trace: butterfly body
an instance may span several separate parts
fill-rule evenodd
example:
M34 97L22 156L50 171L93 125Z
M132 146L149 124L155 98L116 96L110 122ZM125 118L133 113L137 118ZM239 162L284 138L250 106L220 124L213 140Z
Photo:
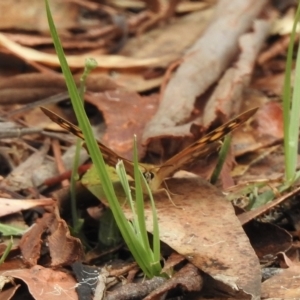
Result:
M259 108L253 108L243 113L212 131L175 155L162 164L158 166L143 164L139 164L141 170L149 185L151 190L154 192L160 189L161 185L166 178L171 176L178 170L183 168L188 165L189 165L202 158L204 158L217 149L221 139L226 135L234 130L249 119L257 110ZM115 166L119 160L123 160L124 165L127 172L134 179L134 171L133 162L121 157L103 144L98 141L98 145L101 150L104 160L108 165ZM41 107L42 111L53 121L76 136L84 140L83 134L80 128L57 115L53 112L44 107Z

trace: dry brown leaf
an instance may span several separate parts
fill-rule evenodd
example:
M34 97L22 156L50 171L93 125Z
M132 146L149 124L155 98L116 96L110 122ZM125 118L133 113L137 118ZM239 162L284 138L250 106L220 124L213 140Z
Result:
M33 266L37 263L41 256L45 254L45 249L41 253L42 239L46 239L46 245L48 246L49 254L51 258L51 266L58 267L71 264L72 263L83 258L83 248L79 239L71 236L66 222L55 213L45 213L42 218L38 219L35 225L23 235L20 244L20 249L22 253L23 259L28 265Z
M33 172L35 172L37 168L41 166L50 147L49 143L45 143L41 149L30 156L23 162L12 171L1 183L2 187L6 188L12 191L19 191L23 189L32 188L35 184L33 177Z
M274 74L266 74L265 73L263 77L254 78L253 82L251 86L265 93L266 94L274 96L281 96L282 94L282 89L284 82L284 73L280 71L279 75L278 73ZM292 69L291 80L293 83L295 75Z
M215 187L204 181L198 178L173 178L167 181L168 187L172 194L172 199L178 207L175 207L169 200L164 192L155 194L156 206L159 221L160 235L161 240L187 259L193 264L200 269L211 276L217 281L222 283L234 293L239 288L245 292L258 296L260 292L260 280L261 276L259 262L235 214L232 206ZM152 228L152 220L150 207L148 205L145 209L147 230L151 232ZM130 211L124 207L124 211L129 218L131 217Z
M261 100L260 108L251 120L251 123L246 126L241 127L234 131L232 140L232 144L235 156L240 156L250 152L254 152L255 150L258 155L258 150L264 148L269 147L279 142L283 139L283 117L282 110L281 106L277 103L273 101L268 102L264 103ZM249 98L244 98L247 102L252 100ZM269 151L270 147L269 149L264 151Z
M292 236L285 230L275 225L270 223L266 223L262 222L253 221L243 226L246 233L249 238L251 244L257 255L259 259L263 262L273 261L276 256L278 252L284 252L290 249L292 245Z
M67 91L65 80L63 74L53 73L27 73L9 77L0 81L0 104L4 105L7 104L11 105L16 103L20 104L29 103L42 99L42 98L54 95L58 93ZM117 83L107 76L98 73L94 73L89 75L86 81L86 90L94 92L100 92L118 88ZM75 84L79 84L81 75L74 75ZM25 113L25 118L28 116ZM34 124L29 121L29 124Z
M176 13L187 13L187 12L199 10L204 9L213 4L216 1L212 0L214 1L196 2L183 1L177 5L176 9ZM142 9L146 8L146 3L142 1L128 0L111 0L110 3L113 3L115 7L119 7L125 9Z
M26 0L13 1L0 1L1 22L0 26L1 30L6 29L20 29L22 30L48 32L49 28L46 15L45 4L43 1L37 0L30 0L30 9ZM73 28L78 23L79 15L79 6L69 1L51 0L51 6L54 21L58 29L66 29Z
M258 134L257 137L257 141L261 143L263 147L269 146L283 139L283 114L282 107L279 103L273 102L269 102L260 109L255 117L257 125L256 130Z
M8 300L12 299L15 294L17 291L21 286L20 284L16 285L13 285L12 287L4 289L5 290L1 290L0 295L1 299L4 300ZM1 283L2 284L4 280L2 278ZM12 282L12 284L16 284L14 283Z
M128 40L124 48L119 53L123 55L141 59L141 58L154 57L165 55L172 53L174 56L174 60L181 58L187 49L199 38L212 15L212 10L210 9L204 11L192 13L182 17L171 24L166 25L162 28L150 31L137 38ZM167 60L164 66L168 65Z
M10 276L21 280L26 283L29 291L33 298L37 300L39 299L48 300L58 299L60 298L77 299L76 286L77 283L72 275L65 272L45 268L39 265L35 265L30 269L24 269L8 270L0 273L1 275L6 277Z
M103 93L99 93L86 95L86 100L96 106L103 114L107 128L105 134L102 139L103 143L121 156L130 160L132 160L133 136L136 135L138 144L138 153L140 157L144 156L145 149L141 146L142 134L145 126L154 114L158 105L158 97L154 94L150 97L142 97L135 92L119 89L112 91L107 91Z
M144 73L139 69L137 70L133 69L132 72L128 70L125 69L124 72L120 70L117 74L117 75L114 79L115 82L119 85L125 88L130 91L142 92L150 90L160 86L163 81L163 76L159 76L152 78L145 78Z
M275 275L262 283L262 290L261 299L267 300L278 299L292 300L293 299L300 299L300 289L299 291L300 279L299 275L300 269L300 265L295 265L287 269L280 269L283 271Z
M6 215L22 211L22 210L26 210L31 209L38 206L49 206L54 204L55 202L54 200L49 198L41 199L21 199L23 200L17 199L8 199L0 198L0 217L6 216Z
M174 55L170 54L157 57L147 58L142 59L127 57L119 55L100 55L96 53L88 53L80 55L67 55L66 57L68 64L70 68L84 68L85 64L85 60L93 57L97 62L99 68L123 68L146 67L154 67L165 66L169 62L174 61ZM26 61L30 61L42 63L46 65L53 66L60 66L58 58L56 54L50 54L26 47L20 45L8 39L5 35L1 33L0 36L0 45L5 48L9 50L14 54Z
M51 160L45 160L43 164L36 167L33 171L32 176L32 180L35 184L35 186L39 187L44 184L46 180L55 176L58 175L58 171L55 162ZM62 160L65 168L67 170L71 170L74 163L74 155L76 146L74 145L67 149L62 156ZM89 159L89 156L85 149L81 148L79 158L79 162L80 166L82 164Z

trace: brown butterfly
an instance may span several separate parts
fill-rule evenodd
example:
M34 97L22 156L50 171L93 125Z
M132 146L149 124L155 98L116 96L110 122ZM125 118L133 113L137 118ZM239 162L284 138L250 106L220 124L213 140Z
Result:
M209 154L217 149L219 144L218 142L227 134L231 132L245 122L256 112L258 108L253 108L241 114L219 127L209 133L177 154L172 157L162 164L158 166L144 164L140 164L140 167L152 191L154 192L158 190L165 179L173 175L177 170L182 169L186 166L191 164L202 158L204 158ZM124 165L127 172L134 179L134 171L133 162L122 157L121 157L100 142L97 143L107 164L115 167L119 160L123 160ZM44 107L40 108L51 120L76 136L84 140L83 134L80 128Z

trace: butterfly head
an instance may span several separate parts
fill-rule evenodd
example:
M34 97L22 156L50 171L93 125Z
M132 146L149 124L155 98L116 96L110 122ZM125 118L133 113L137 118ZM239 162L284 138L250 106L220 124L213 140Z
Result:
M152 170L145 170L147 171L143 172L143 175L146 180L148 184L150 184L152 180L153 180L155 176L153 172L150 171Z
M157 191L160 187L162 183L163 180L158 176L158 172L159 167L155 166L147 165L143 165L143 169L145 169L142 171L143 175L147 182L152 192L153 192Z

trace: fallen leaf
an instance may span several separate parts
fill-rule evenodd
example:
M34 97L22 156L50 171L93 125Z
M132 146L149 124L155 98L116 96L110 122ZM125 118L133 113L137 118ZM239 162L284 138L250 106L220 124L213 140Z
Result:
M84 68L85 64L85 60L90 58L92 56L98 63L98 68L123 68L146 67L154 67L165 66L167 62L171 62L174 58L173 54L164 55L164 56L140 59L136 58L132 58L119 55L104 55L85 53L87 54L71 55L67 55L66 58L68 62L70 68ZM43 52L27 47L22 46L8 39L4 34L0 33L0 45L5 48L9 50L16 55L27 61L37 62L42 63L46 65L53 66L59 66L59 61L56 55Z
M22 253L23 259L28 265L33 266L38 262L42 255L45 255L45 248L43 252L41 252L42 240L45 239L51 260L51 265L56 267L66 265L83 258L83 249L79 239L71 236L66 222L57 215L57 213L44 213L43 217L37 220L35 226L31 227L23 236L20 243L20 248Z
M19 190L30 188L34 186L33 179L33 172L35 172L37 168L41 166L49 149L49 143L45 143L40 150L35 152L31 155L24 161L15 168L1 183L1 185L9 190L14 191L21 191Z
M221 283L234 294L239 289L245 292L258 296L260 293L260 268L258 259L252 248L246 235L243 230L230 202L225 199L221 192L207 182L199 178L172 178L167 181L168 187L172 194L171 197L176 206L172 204L164 192L155 193L154 197L158 216L160 235L161 241L167 244L201 270L214 278L217 282ZM148 202L146 202L145 211L147 230L152 232L152 213ZM132 218L132 213L128 207L124 205L123 209L128 219Z
M102 139L103 143L119 155L127 159L132 160L133 146L133 139L136 135L138 146L138 152L140 157L144 156L145 149L141 146L142 134L145 126L155 113L158 105L158 97L154 95L151 97L142 97L135 92L118 89L117 90L107 91L103 93L90 94L86 96L89 102L97 107L102 113L104 117L106 126L107 127L106 132Z
M243 227L257 256L262 262L266 262L273 261L276 256L278 252L285 252L292 247L292 236L285 230L273 224L254 221L252 221Z
M54 204L55 202L54 200L49 198L41 199L21 199L23 200L17 199L8 199L0 198L0 217L6 216L7 215L25 210L31 209L38 206L50 206Z
M25 269L7 270L3 272L0 272L1 276L10 276L21 280L26 283L27 286L30 293L34 299L39 299L52 300L55 298L66 297L70 299L77 299L76 286L77 283L72 275L68 273L43 267L39 265L35 265L30 269Z
M0 5L1 17L2 21L0 25L1 30L14 29L20 29L23 31L27 30L30 31L39 31L43 32L48 31L48 24L46 16L45 5L42 1L36 0L32 0L30 4L30 9L28 9L28 2L25 0L18 0L9 2L5 1L1 1ZM79 7L75 3L69 2L63 2L59 0L51 0L51 6L54 12L53 16L55 23L59 29L68 29L73 28L77 24L79 16ZM66 13L68 17L66 19Z
M287 269L281 269L280 273L275 275L262 283L262 290L261 299L300 299L300 293L299 289L300 279L299 277L300 267L299 265L295 265Z

